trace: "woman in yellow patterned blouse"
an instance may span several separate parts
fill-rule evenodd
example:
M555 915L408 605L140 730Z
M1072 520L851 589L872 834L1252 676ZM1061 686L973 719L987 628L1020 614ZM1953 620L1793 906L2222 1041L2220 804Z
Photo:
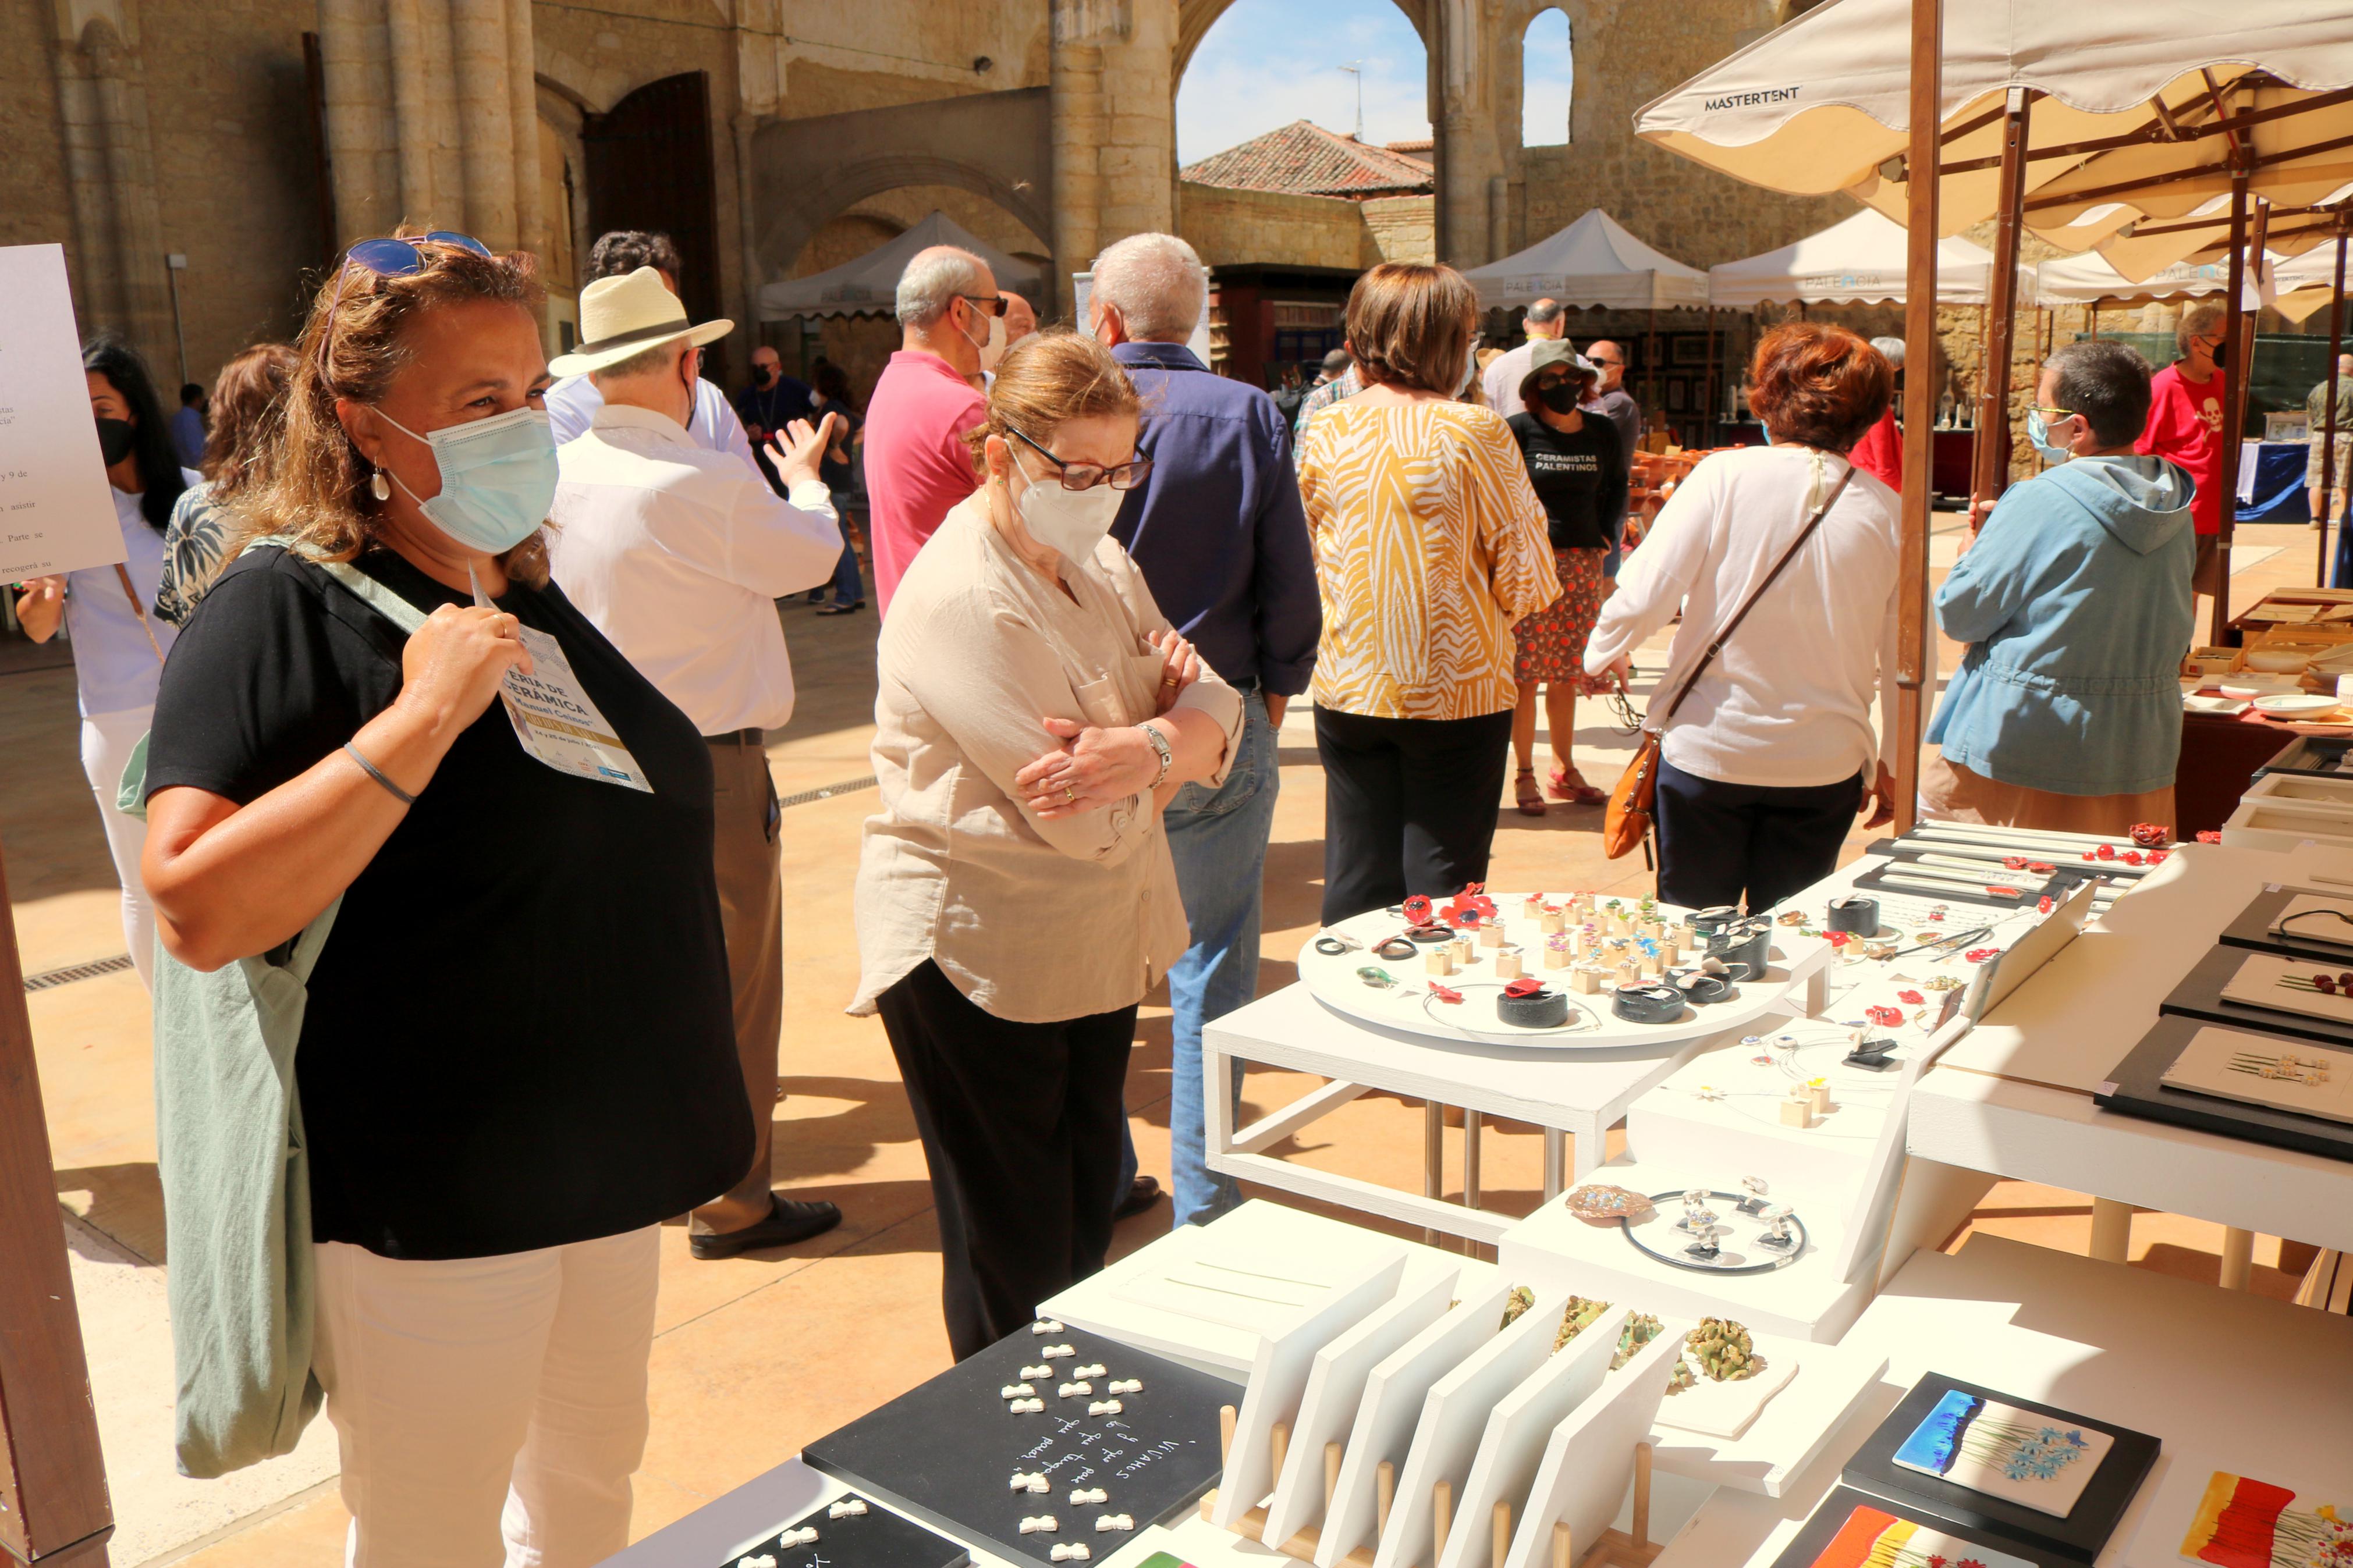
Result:
M1515 700L1514 623L1561 595L1543 511L1505 419L1493 411L1456 400L1470 378L1477 303L1472 287L1451 267L1387 263L1360 278L1345 309L1348 341L1367 388L1319 415L1299 449L1298 474L1315 550L1324 622L1313 687L1318 748L1326 775L1324 922L1395 903L1409 893L1450 895L1484 878L1502 795Z

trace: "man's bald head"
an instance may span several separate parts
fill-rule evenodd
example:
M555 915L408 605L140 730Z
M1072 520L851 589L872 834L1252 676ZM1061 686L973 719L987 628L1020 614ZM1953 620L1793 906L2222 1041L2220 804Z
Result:
M1000 292L1008 302L1005 317L1007 347L1039 330L1035 310L1025 298L1009 290L999 289Z
M1623 349L1617 342L1610 340L1596 340L1588 344L1584 356L1600 369L1600 377L1596 389L1599 394L1618 389L1622 384L1626 365Z
M1547 298L1539 300L1529 306L1525 315L1524 325L1526 335L1532 340L1547 340L1559 337L1565 330L1564 309L1557 300Z
M2353 377L2353 353L2340 354L2337 361L2337 374L2341 377Z

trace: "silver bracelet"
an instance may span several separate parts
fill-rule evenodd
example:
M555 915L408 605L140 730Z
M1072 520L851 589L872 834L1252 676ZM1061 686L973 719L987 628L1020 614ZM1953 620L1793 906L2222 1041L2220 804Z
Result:
M372 779L404 805L414 805L416 797L400 787L357 749L354 743L347 741L342 747Z

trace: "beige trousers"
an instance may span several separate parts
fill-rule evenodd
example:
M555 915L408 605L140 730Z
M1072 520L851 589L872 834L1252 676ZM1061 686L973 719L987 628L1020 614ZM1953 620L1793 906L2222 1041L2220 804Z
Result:
M633 1473L640 1465L649 1427L648 1372L659 1268L659 1227L649 1226L598 1240L490 1258L443 1261L389 1259L351 1244L318 1243L315 1370L328 1395L324 1411L338 1433L342 1497L352 1516L345 1561L353 1568L586 1568L627 1546Z
M709 742L714 776L714 864L731 981L739 1060L754 1119L755 1152L752 1165L731 1190L692 1212L690 1227L700 1234L736 1231L768 1218L771 1212L772 1132L776 1097L783 995L781 891L776 797L765 748L747 732Z
M2000 783L1938 756L1928 759L1922 769L1919 791L1921 804L1929 816L1964 823L2121 837L2139 823L2175 825L2175 789L2169 784L2147 792L2092 796L2069 795Z

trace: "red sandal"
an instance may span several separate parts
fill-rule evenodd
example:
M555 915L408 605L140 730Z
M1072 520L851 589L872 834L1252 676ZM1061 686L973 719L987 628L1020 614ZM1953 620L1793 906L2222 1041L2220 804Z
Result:
M1608 798L1606 792L1590 785L1577 769L1556 763L1546 781L1553 797L1571 805L1590 805L1603 804Z
M1518 767L1515 778L1516 807L1520 814L1534 816L1545 816L1547 808L1543 794L1536 783L1533 765Z

